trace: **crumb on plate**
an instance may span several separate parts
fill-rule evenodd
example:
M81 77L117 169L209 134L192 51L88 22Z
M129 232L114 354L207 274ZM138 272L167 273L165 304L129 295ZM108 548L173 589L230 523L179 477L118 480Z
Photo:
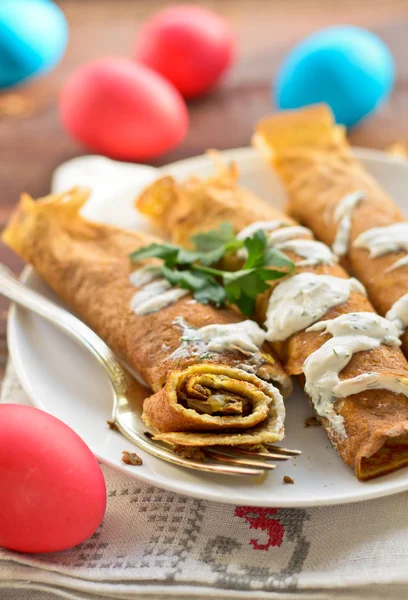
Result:
M127 465L135 466L139 466L143 464L143 460L134 452L130 452L125 450L126 451L122 451L122 462L126 464Z
M293 479L289 476L285 475L283 478L283 483L288 484L293 484L295 483L294 479Z

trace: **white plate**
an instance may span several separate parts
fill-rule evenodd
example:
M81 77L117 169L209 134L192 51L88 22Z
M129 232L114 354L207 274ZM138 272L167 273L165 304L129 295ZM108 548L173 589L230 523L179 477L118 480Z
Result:
M86 352L52 326L38 317L14 306L10 313L8 332L9 346L13 361L23 386L34 404L59 418L73 428L89 445L99 460L135 478L165 489L195 497L227 503L246 505L292 507L335 504L365 500L392 494L408 489L408 468L364 484L357 481L352 471L345 466L330 445L321 427L304 428L304 419L313 414L302 392L298 389L287 402L287 413L285 446L303 449L303 455L294 461L283 463L262 483L247 478L210 475L171 466L139 451L145 463L140 467L128 467L121 463L122 450L132 446L119 433L109 430L105 422L110 416L110 393L105 376ZM282 191L275 177L251 148L223 152L224 158L237 160L242 176L242 183L259 193L267 200L281 207L284 199ZM408 166L403 162L376 151L358 150L357 154L366 166L394 197L402 208L407 208ZM212 163L205 155L170 165L162 170L181 178L193 173L203 176L212 173ZM115 222L120 222L120 215L128 215L129 201L137 184L133 181L130 195L121 193L109 202L114 204ZM54 299L55 297L30 269L25 269L22 279L30 287ZM95 195L91 211L96 219L106 214L106 198ZM290 475L295 481L294 485L282 484L283 475ZM141 176L144 185L153 172L142 169Z

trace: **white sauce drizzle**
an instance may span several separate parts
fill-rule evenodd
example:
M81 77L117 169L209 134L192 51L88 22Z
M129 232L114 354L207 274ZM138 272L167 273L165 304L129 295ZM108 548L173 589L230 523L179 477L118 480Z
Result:
M330 334L334 336L326 342L306 359L303 368L306 381L305 390L312 400L318 415L328 419L332 427L339 435L346 436L343 417L335 411L334 399L343 398L370 389L385 389L408 396L408 380L404 380L379 373L366 373L348 380L340 381L339 376L340 371L349 363L354 353L362 351L367 351L384 344L391 346L398 346L402 343L398 338L398 328L390 321L374 313L362 312L345 314L333 319L317 323L308 328L307 331L320 331L324 334Z
M348 249L351 224L351 216L354 209L364 198L365 194L361 190L345 195L336 206L333 215L334 222L339 224L338 230L334 241L332 247L334 254L339 257L347 254Z
M408 293L397 300L392 306L386 314L386 318L393 322L398 329L399 335L403 334L408 325Z
M336 259L329 247L322 243L315 240L303 239L294 239L296 240L291 240L281 243L276 246L277 249L284 252L293 252L304 258L304 260L296 261L296 265L301 267L312 266L319 264L327 264L331 265Z
M374 258L382 256L386 254L400 251L404 251L408 253L408 222L400 222L388 226L373 228L361 233L354 242L353 246L359 248L368 249L370 258ZM393 263L385 272L388 272L408 264L408 254Z
M246 238L250 237L255 233L260 230L264 231L266 233L289 225L288 223L280 220L271 220L269 221L258 221L251 224L246 227L239 232L236 237L240 240L245 240Z
M158 311L163 308L175 302L191 292L187 290L179 288L173 288L169 282L163 278L162 278L146 285L140 290L135 293L131 300L131 308L136 315L143 315Z
M398 329L395 324L373 312L351 312L332 319L319 322L308 328L308 331L320 331L324 334L329 334L335 337L348 336L356 334L356 332L365 336L374 337L383 340L382 343L392 346L401 346Z
M181 344L170 356L170 358L183 358L197 355L202 356L207 353L207 346L199 333L198 329L193 327L185 321L183 317L178 316L173 320L172 324L181 328Z
M129 279L131 284L138 288L141 287L159 277L161 271L159 267L155 266L147 265L135 270L130 274Z
M290 337L293 333L303 330L320 319L331 307L341 304L349 298L351 291L366 295L365 289L360 282L353 278L346 279L325 275L320 275L313 273L301 273L282 281L273 291L269 301L265 324L267 331L266 339L272 341L282 341Z
M206 343L209 351L221 352L232 347L237 347L247 352L257 352L264 342L266 337L266 332L262 329L253 321L249 320L245 320L244 322L220 325L215 324L204 326L198 330L203 339Z
M355 377L348 380L341 381L333 390L337 397L344 398L348 396L372 389L377 389L390 391L396 394L402 394L408 398L408 378L399 378L389 374L369 372Z
M313 239L313 234L311 230L302 226L290 226L284 222L276 220L272 221L262 221L256 222L245 228L237 235L237 239L244 239L252 235L257 231L262 230L266 233L268 247L274 247L279 250L285 252L293 252L304 258L305 260L296 261L298 266L310 266L318 264L333 264L335 258L329 248L324 244ZM247 254L246 249L241 249L238 254L242 258L246 258Z
M300 238L313 238L313 234L310 229L302 226L290 226L286 227L283 227L271 233L267 236L268 244L271 247L292 240Z
M213 352L221 353L226 350L231 350L242 349L245 353L249 352L254 353L261 347L265 340L266 332L262 329L254 322L250 320L246 320L242 322L229 324L211 324L197 329L188 324L180 315L173 322L173 324L179 326L182 331L181 339L182 343L180 347L172 353L172 358L179 358L191 355L202 355Z
M289 224L283 221L279 220L271 220L269 221L258 221L251 224L246 227L239 232L236 237L240 240L244 240L249 237L251 237L257 232L261 230L265 233L272 232L280 228L289 226ZM238 250L237 255L240 258L244 260L247 258L247 252L246 248L242 248Z
M389 272L393 271L393 270L407 265L408 263L408 253L406 256L402 257L398 260L392 265L385 270L385 272Z

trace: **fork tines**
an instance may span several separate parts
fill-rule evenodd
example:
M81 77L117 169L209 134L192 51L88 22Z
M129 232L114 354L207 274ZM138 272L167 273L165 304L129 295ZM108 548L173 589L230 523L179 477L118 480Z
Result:
M216 446L210 448L206 448L204 452L207 456L215 460L227 463L232 464L264 469L268 470L275 469L277 466L268 462L272 460L284 461L297 456L301 454L302 451L283 448L273 445L266 446L275 452L259 452L243 448Z
M273 470L277 466L266 461L241 458L239 453L232 453L217 451L208 448L204 451L206 455L215 460L225 463L240 466L244 466L264 469L269 470Z
M275 452L279 453L280 454L291 456L298 456L302 454L302 451L295 449L290 449L284 448L271 444L266 444L266 446Z
M300 455L302 451L283 448L271 444L265 445L272 451L265 451L259 452L241 447L214 446L201 448L205 460L197 460L193 458L187 458L173 452L169 447L174 446L170 442L154 440L151 433L144 431L144 437L140 436L141 447L147 451L169 462L200 471L233 475L263 475L266 471L275 469L276 465L269 461L283 461Z

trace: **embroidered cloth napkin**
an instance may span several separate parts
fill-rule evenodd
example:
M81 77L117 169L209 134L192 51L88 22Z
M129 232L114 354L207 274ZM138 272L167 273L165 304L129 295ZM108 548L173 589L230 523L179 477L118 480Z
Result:
M136 598L154 600L171 598L179 600L209 598L311 600L341 599L406 600L408 596L408 493L363 503L307 509L260 508L217 504L181 496L132 480L108 467L102 466L108 489L108 505L104 523L91 539L69 551L44 555L26 555L0 549L0 600L51 600L58 597L74 600L105 598L125 599ZM20 385L13 368L9 363L2 389L1 402L29 404L29 400Z

